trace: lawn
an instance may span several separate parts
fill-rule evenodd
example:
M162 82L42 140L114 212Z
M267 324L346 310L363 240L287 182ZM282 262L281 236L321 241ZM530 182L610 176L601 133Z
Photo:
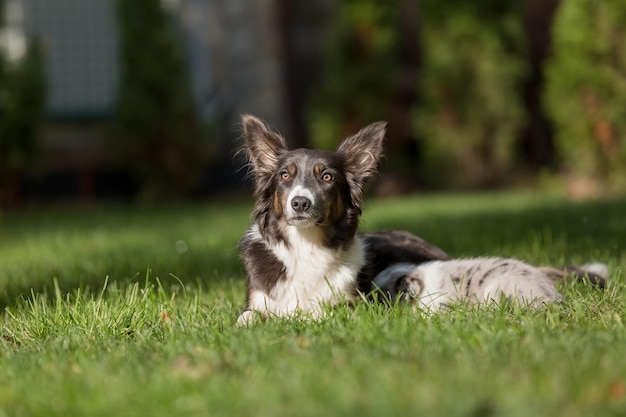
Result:
M626 249L626 199L574 203L555 196L527 193L416 196L368 202L361 229L406 228L458 256L499 255L516 257L539 265L604 261L613 270L606 292L575 283L563 286L564 302L533 313L517 305L472 309L461 307L433 316L416 315L399 305L391 308L362 304L352 308L338 308L325 321L274 320L248 328L233 327L244 301L245 277L237 257L236 242L248 225L251 203L188 204L154 208L109 205L90 208L36 209L0 214L0 302L6 311L0 322L0 415L15 416L313 416L346 414L364 416L619 416L626 412Z

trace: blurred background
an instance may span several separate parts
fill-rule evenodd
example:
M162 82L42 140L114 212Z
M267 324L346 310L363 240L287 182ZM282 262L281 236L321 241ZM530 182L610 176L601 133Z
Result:
M387 158L374 192L383 195L432 190L497 189L522 186L561 187L575 197L626 190L626 2L622 0L459 0L452 2L427 0L0 0L0 207L13 208L40 202L120 200L161 201L206 198L242 191L245 173L232 155L239 144L239 114L257 114L284 135L290 146L334 148L341 139L376 119L389 121Z

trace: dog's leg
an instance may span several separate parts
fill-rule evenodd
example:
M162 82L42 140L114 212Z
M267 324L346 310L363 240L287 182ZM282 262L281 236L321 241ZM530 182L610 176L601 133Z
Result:
M556 284L570 280L584 282L588 282L597 287L603 289L606 287L606 283L609 273L607 265L599 263L589 264L576 267L577 266L566 266L561 268L551 267L540 267L538 268L556 283Z

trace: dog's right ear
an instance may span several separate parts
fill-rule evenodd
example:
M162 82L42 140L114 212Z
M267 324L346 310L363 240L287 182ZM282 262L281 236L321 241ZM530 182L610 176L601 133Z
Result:
M272 175L277 167L279 157L286 149L286 144L284 139L279 135L273 131L260 119L251 115L242 115L243 135L245 139L245 151L257 181Z

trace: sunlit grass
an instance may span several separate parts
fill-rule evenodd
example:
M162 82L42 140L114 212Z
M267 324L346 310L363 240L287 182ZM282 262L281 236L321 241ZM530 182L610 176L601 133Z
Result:
M107 277L112 281L127 282L144 276L147 268L151 269L152 275L167 280L172 273L186 282L207 281L240 277L241 269L237 260L236 243L249 224L249 208L248 204L231 205L195 205L155 209L118 206L90 209L73 209L61 211L8 214L1 218L0 252L4 262L0 263L0 302L9 303L19 294L28 294L31 289L51 288L54 278L62 289L67 290L78 286L99 288Z
M605 261L613 271L608 289L603 292L578 283L563 286L564 302L536 312L511 303L495 308L470 309L462 306L438 315L415 315L408 308L364 305L336 309L324 321L272 320L246 329L233 326L244 300L245 278L234 246L249 222L250 204L205 204L155 209L119 207L27 212L0 216L0 286L7 309L0 322L0 414L15 416L84 416L88 415L203 416L209 415L310 416L341 414L372 416L395 415L465 416L599 416L620 415L626 406L626 293L624 237L626 233L626 201L576 203L526 194L513 193L499 196L420 196L368 202L363 227L369 230L400 227L411 230L456 255L504 254L537 263Z

